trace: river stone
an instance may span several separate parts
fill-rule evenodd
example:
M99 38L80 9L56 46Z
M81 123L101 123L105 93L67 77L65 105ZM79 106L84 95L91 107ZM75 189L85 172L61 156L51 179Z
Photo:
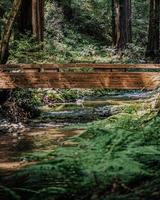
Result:
M102 119L100 118L105 118L118 113L119 111L118 107L108 106L102 106L104 107L94 108L85 108L69 111L62 111L58 112L54 111L48 112L44 112L41 117L41 120L46 122L47 121L53 120L56 122L73 122L73 123L78 121L79 122L88 122L93 120Z
M21 124L23 123L17 123L19 124L12 123L8 121L5 119L1 119L0 122L0 134L11 133L21 133L25 131L26 129L25 125Z

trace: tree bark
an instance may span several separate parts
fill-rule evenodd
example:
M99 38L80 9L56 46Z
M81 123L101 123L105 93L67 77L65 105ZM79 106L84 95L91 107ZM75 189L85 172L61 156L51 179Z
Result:
M150 13L149 26L148 39L148 43L146 52L146 56L148 56L154 58L158 58L160 55L160 1L158 0L150 0Z
M22 3L20 10L20 13L18 19L18 29L20 33L24 34L28 33L29 30L31 33L32 27L32 0L24 0Z
M3 16L5 12L3 8L0 6L0 40L1 40L2 26L1 22L2 23L1 19L2 21L3 17Z
M115 29L116 31L115 20L115 0L112 0L112 36L113 44L116 45L116 32Z
M44 0L25 0L22 4L22 5L21 9L18 23L19 31L23 34L28 33L26 32L31 32L34 36L38 42L39 42L43 41L44 33L43 35L44 27Z
M16 19L16 17L20 8L22 1L23 0L14 0L14 2L13 2L11 10L6 23L4 27L4 28L1 41L0 48L0 62L1 64L5 64L7 62L8 56L8 52L9 42L13 26Z
M117 49L118 50L122 50L126 48L127 43L130 43L132 40L131 20L131 0L112 0L112 21L113 38L113 42Z

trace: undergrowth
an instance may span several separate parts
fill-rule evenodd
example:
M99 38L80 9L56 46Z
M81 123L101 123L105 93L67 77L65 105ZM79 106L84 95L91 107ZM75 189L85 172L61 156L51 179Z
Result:
M134 30L136 38L141 34L140 40L144 44L140 44L135 41L127 46L126 50L118 54L111 41L111 36L112 30L110 24L111 18L110 1L103 1L105 0L95 2L86 0L84 1L69 1L67 2L62 0L58 2L57 0L52 1L48 0L45 6L45 32L43 44L37 44L37 42L31 37L29 32L26 36L20 35L16 38L12 38L10 46L10 53L9 62L16 63L57 63L80 62L122 63L146 63L144 43L146 43L146 24L141 24L142 29ZM70 14L65 12L66 8L70 11L71 17L67 16ZM69 8L70 2L72 6Z
M88 126L88 130L81 136L71 138L73 141L78 142L78 146L60 148L55 152L50 152L50 160L45 160L35 165L22 170L10 177L10 187L6 189L3 188L3 191L13 191L8 194L15 197L15 200L19 195L19 199L30 199L35 200L39 199L52 200L103 200L132 199L136 200L143 199L147 200L154 199L159 199L160 195L159 189L160 183L159 177L160 173L160 116L155 112L148 112L138 115L139 111L126 109L120 114L111 117L98 123L92 123L92 126Z
M39 115L40 114L40 110L39 112L38 107L41 103L39 98L38 97L36 90L30 89L16 89L8 91L8 93L7 97L3 103L0 111L3 115L3 116L7 118L11 121L18 122L25 121L29 118L35 117ZM1 96L5 95L2 92Z

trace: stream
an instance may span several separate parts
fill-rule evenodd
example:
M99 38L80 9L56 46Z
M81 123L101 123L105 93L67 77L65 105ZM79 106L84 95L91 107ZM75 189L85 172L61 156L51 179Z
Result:
M42 157L46 155L46 154L60 146L65 146L76 145L70 139L71 137L83 134L85 131L85 129L73 129L67 128L68 126L80 123L85 123L101 119L106 118L119 112L119 106L125 103L130 103L130 101L137 101L140 99L146 98L151 94L149 93L138 94L140 93L136 93L132 94L118 95L110 98L106 97L94 99L89 99L85 100L79 104L75 103L57 103L51 106L44 106L40 108L42 112L41 116L29 122L27 130L21 133L2 134L0 141L0 171L11 171L16 170L28 165L35 163L38 159L35 161L30 161L24 158L33 153L36 155L36 153L41 152Z

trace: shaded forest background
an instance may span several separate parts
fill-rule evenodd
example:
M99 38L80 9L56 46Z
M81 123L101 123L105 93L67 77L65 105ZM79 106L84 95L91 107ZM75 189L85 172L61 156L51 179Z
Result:
M14 63L53 62L71 62L80 61L103 62L117 62L132 63L136 62L143 63L152 60L159 63L159 4L157 0L152 1L146 0L139 0L125 1L126 4L120 1L100 0L68 0L70 1L62 0L45 0L44 39L40 36L38 41L44 41L42 43L37 42L35 38L31 36L31 28L29 28L29 20L23 21L22 19L27 11L27 2L21 9L14 24L14 30L11 38L9 56L9 60ZM113 31L116 15L116 7L119 2L120 6L122 19L119 22L127 44L123 45L123 40L120 45L115 38L115 31ZM0 5L1 16L0 17L0 28L1 32L6 21L7 15L11 7L11 1L1 0ZM130 13L125 13L128 8ZM32 32L34 32L34 28L32 26ZM128 18L129 22L125 21ZM125 26L126 23L131 23L127 25Z

